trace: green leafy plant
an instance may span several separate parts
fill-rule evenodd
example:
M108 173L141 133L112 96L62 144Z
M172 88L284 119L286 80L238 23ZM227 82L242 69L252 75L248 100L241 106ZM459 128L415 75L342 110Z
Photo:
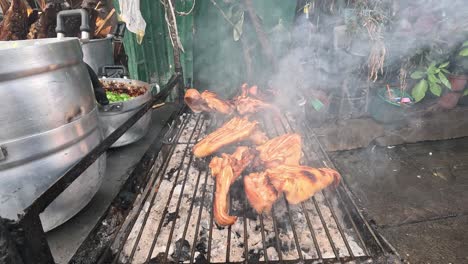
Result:
M433 61L425 69L421 70L417 70L412 73L410 77L415 80L420 80L413 88L411 93L415 100L417 102L421 101L425 96L428 90L436 96L440 96L444 87L451 89L451 85L446 75L450 73L447 68L449 66L449 62L446 62L438 64Z
M468 57L468 41L465 41L462 45L461 49L458 55L462 57Z
M456 54L453 59L452 72L456 75L464 75L468 73L468 41L465 41L461 46L460 48L456 50Z

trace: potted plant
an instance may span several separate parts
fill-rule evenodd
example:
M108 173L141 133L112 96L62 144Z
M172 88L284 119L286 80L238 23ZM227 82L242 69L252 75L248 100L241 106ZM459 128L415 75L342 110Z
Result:
M468 41L465 41L456 55L452 71L452 74L448 75L448 78L451 84L453 91L458 92L463 91L468 81Z
M432 61L427 67L417 70L412 73L410 77L415 80L419 80L416 85L412 89L411 94L416 102L420 101L425 97L428 90L435 96L440 97L442 93L443 88L451 89L451 84L447 77L448 74L450 73L447 68L449 66L449 62L439 63Z

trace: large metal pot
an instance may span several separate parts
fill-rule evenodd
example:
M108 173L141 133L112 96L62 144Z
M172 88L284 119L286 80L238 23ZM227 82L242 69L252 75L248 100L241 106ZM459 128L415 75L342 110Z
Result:
M101 122L100 126L105 137L109 135L114 131L134 114L146 103L152 99L150 84L141 81L135 80L116 78L106 78L101 80L106 87L106 82L113 82L122 84L128 88L130 86L136 86L143 87L147 90L144 94L126 101L113 103L99 108L99 118ZM111 146L114 147L124 146L137 141L147 134L151 120L151 111L149 111L138 121Z
M65 32L64 21L66 17L77 16L81 16L81 24L80 29L82 33L80 41L83 54L83 61L90 65L93 70L98 73L100 68L107 65L114 65L113 48L113 42L116 37L121 38L125 29L125 23L119 23L115 29L114 27L114 34L109 34L106 38L100 39L90 39L89 33L90 29L89 22L89 16L86 10L82 9L75 9L73 10L68 10L60 11L57 15L57 25L56 30L58 38L65 38Z
M82 62L82 55L79 40L75 38L63 40L48 39L0 42L0 62L6 67L0 67L0 96L2 104L0 108L0 216L13 219L27 207L73 165L101 142L102 136L98 127L98 112L90 79L86 67ZM44 228L47 231L65 222L82 209L91 199L100 187L104 175L106 158L104 154L47 207L40 217Z

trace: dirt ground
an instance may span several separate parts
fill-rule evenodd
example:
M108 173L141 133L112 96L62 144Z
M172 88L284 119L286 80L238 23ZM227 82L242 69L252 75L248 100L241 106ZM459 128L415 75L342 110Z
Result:
M439 141L384 147L371 146L365 149L332 153L331 156L367 217L376 224L379 230L397 250L407 263L468 263L468 137L462 139Z

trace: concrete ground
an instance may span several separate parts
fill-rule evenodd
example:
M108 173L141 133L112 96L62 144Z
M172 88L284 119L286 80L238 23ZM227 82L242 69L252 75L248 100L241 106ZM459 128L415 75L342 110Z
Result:
M147 135L138 142L125 146L119 148L111 149L107 152L107 165L105 177L101 188L88 205L74 217L64 224L53 230L47 233L47 238L53 254L56 263L67 263L97 223L100 218L105 212L125 181L137 162L138 162L163 126L168 118L175 108L171 105L167 105L153 110L151 127Z
M397 146L381 147L371 146L365 149L333 153L331 156L368 219L375 223L381 232L397 250L407 263L468 263L468 138L461 139L420 143Z

